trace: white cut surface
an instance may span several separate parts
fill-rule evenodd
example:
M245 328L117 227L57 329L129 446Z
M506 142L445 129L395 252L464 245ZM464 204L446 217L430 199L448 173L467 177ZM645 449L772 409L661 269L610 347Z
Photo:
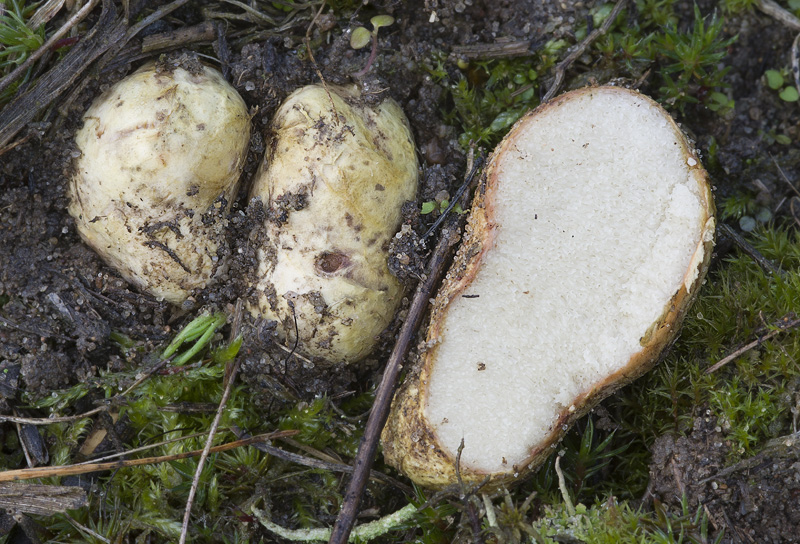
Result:
M638 95L605 91L586 94L533 116L499 160L495 217L498 228L495 241L469 288L453 301L448 311L430 381L426 416L444 446L454 457L463 438L462 464L476 470L501 471L526 461L532 447L548 436L560 413L569 408L574 398L624 366L642 348L640 340L681 286L700 239L705 215L700 186L676 131L664 112Z

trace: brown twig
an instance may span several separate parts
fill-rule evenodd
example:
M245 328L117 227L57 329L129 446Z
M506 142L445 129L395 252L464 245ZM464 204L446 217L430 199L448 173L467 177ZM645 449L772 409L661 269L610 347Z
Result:
M732 240L735 244L742 251L755 261L766 272L785 277L786 273L768 259L749 243L740 234L724 223L719 223L718 228L723 234Z
M127 456L142 451L159 447L177 442L188 440L206 435L208 433L203 432L201 433L196 433L158 442L159 443L150 444L108 455L103 456L75 464L82 465L96 463L115 458Z
M452 47L450 55L458 59L476 60L481 59L513 58L524 56L531 56L537 48L533 41L529 40L511 40L507 41L499 41L495 43L488 43L457 46Z
M188 533L191 512L202 472L206 460L212 447L212 442L225 408L232 389L232 385L236 378L240 365L240 359L237 358L229 367L231 372L226 372L227 378L224 391L218 407L216 415L209 431L205 446L199 459L187 501L183 521L179 544L185 544Z
M338 125L339 117L335 104L326 81L322 74L314 57L311 45L311 33L326 4L326 0L323 0L318 11L317 11L307 28L304 41L309 60L311 60L313 66L329 99L334 115L334 120Z
M202 42L209 42L215 38L216 33L215 24L209 21L204 22L190 27L181 28L162 33L146 36L142 40L141 53L149 53L173 49L184 46L191 43Z
M121 468L153 464L178 460L199 456L205 450L195 450L178 454L119 461L58 466L40 467L29 469L8 470L0 473L0 482L16 481L59 476L59 477L99 472ZM284 436L292 436L298 433L295 429L262 434L249 438L235 441L210 448L209 453L217 453L270 440Z
M55 43L59 40L72 28L82 21L94 8L97 4L99 0L90 0L63 25L41 46L29 56L26 60L0 81L0 92L6 89L11 83L17 79L44 54L50 50Z
M800 317L790 320L787 315L777 324L778 328L737 349L706 370L705 373L709 374L719 369L743 354L771 339L780 333L785 332L800 325Z
M4 155L7 152L12 150L20 145L25 143L32 138L33 134L29 133L24 136L13 142L11 142L1 147L0 148L0 156Z
M606 33L625 5L628 0L618 0L611 12L600 27L594 30L563 59L555 68L555 77L553 82L541 102L545 103L552 99L559 90L563 82L566 71L572 63L582 55L588 46L592 44L595 40Z
M353 526L377 448L380 435L388 416L390 405L402 364L428 305L431 296L445 267L451 247L455 244L459 229L460 218L454 218L443 232L430 260L426 277L418 286L406 319L399 333L397 341L388 361L378 388L372 410L354 462L355 469L344 498L342 506L331 534L330 544L343 544L347 542Z

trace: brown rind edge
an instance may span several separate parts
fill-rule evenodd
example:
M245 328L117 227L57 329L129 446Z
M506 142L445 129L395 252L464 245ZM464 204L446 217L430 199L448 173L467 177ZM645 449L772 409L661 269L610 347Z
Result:
M494 196L497 183L496 165L506 149L510 149L522 127L530 118L544 111L559 107L567 101L584 93L617 92L634 95L661 109L659 105L648 97L624 88L607 87L587 87L566 93L529 112L518 121L493 153L474 197L464 236L453 263L433 304L427 336L428 351L424 353L418 366L412 370L395 396L382 438L385 461L421 486L438 489L456 483L455 457L440 446L433 429L424 416L428 378L437 353L436 344L440 341L441 325L445 319L450 302L471 283L486 253L492 246L496 226L493 220ZM502 472L483 472L461 467L460 474L464 483L479 483L489 479L488 487L498 487L520 481L548 458L569 427L609 395L638 378L655 366L675 339L687 311L696 297L707 270L714 242L715 210L708 177L685 135L667 112L661 110L672 125L687 159L692 158L696 164L690 168L702 190L706 214L701 238L681 287L665 306L664 312L641 340L643 348L629 360L628 364L573 400L573 411L564 410L553 427L553 431L544 441L534 446L525 462Z

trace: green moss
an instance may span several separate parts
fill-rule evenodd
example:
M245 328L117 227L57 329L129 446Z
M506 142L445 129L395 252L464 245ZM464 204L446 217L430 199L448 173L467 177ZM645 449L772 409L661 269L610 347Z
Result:
M435 55L427 66L428 71L447 91L452 103L446 116L446 121L460 126L463 132L459 137L459 143L465 148L472 142L479 145L493 146L501 139L513 123L527 111L537 106L539 102L539 75L552 67L560 51L566 46L566 42L550 42L532 58L486 61L460 62L460 68L451 65L442 54Z
M735 37L725 37L723 30L723 20L715 15L704 16L696 5L691 25L680 24L674 11L675 0L637 0L635 10L624 10L612 24L608 32L594 43L591 49L594 57L589 67L574 62L567 75L566 89L583 86L592 82L603 83L612 78L643 80L646 73L651 73L646 91L674 112L682 113L689 104L700 104L722 115L732 111L734 102L723 92L727 85L724 78L729 69L719 67ZM427 71L447 92L449 100L445 107L445 120L461 128L459 143L466 149L470 142L491 148L503 137L512 124L527 111L537 106L542 93L540 76L547 76L572 44L564 40L552 40L527 58L467 62L463 59L454 59L440 52L434 54L426 66ZM591 10L593 27L601 25L610 14L613 3L598 5ZM588 34L589 28L584 23L575 26L575 44Z

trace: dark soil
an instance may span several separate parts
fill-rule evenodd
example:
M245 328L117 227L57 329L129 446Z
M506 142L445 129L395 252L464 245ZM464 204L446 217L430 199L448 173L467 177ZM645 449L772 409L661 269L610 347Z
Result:
M280 35L231 49L226 73L253 112L253 134L241 191L230 215L230 242L235 259L228 277L215 290L197 294L195 308L176 308L133 289L81 242L67 210L66 188L76 150L71 138L93 97L139 65L137 61L102 73L88 84L63 118L54 110L20 134L33 137L0 157L0 410L4 415L20 404L23 392L37 398L97 375L98 370L135 368L203 307L229 310L238 298L248 296L241 278L251 274L263 211L246 200L249 183L264 154L269 122L277 106L295 88L320 80L315 67L297 53L306 29L305 23ZM530 40L532 47L558 37L571 37L576 21L584 20L593 2L522 0L430 0L406 3L372 2L357 19L366 22L372 13L392 13L398 21L381 35L377 65L359 82L366 94L388 93L402 105L409 118L424 167L418 203L408 209L404 240L395 244L393 266L410 285L423 269L418 238L433 218L418 216L419 202L454 193L464 176L465 157L457 142L458 128L445 123L443 113L452 108L443 89L420 67L436 49L447 52L454 46L514 39ZM788 193L771 157L796 179L800 158L796 144L777 148L764 133L786 134L794 142L800 141L800 116L761 81L764 70L787 64L793 33L765 15L752 13L729 19L728 35L739 35L724 63L732 68L727 78L736 108L727 118L701 108L690 108L680 121L706 155L713 138L718 146L712 170L718 195L725 196L743 187L757 190L764 203L775 207ZM800 454L796 444L762 454L754 464L725 470L728 451L714 420L700 419L690 437L661 437L654 446L652 495L671 508L678 508L681 491L687 491L691 509L705 504L715 528L726 530L725 542L800 542ZM242 376L252 389L254 401L268 405L286 392L308 398L320 393L338 394L359 381L377 381L379 367L392 343L395 328L388 330L383 348L358 371L339 367L320 371L313 361L291 360L270 345L270 324L252 323L245 347ZM311 37L322 43L313 53L321 74L330 83L345 83L366 64L369 50L353 51L348 43L349 20L326 14ZM114 330L141 344L138 354L124 356L110 336ZM186 7L175 14L195 24L198 14ZM692 4L685 1L677 10L690 21ZM583 57L573 71L586 72L592 58ZM9 423L0 424L0 434L16 432ZM712 2L699 2L704 13L711 12Z
M796 435L772 440L758 455L727 467L726 460L730 453L730 444L725 439L721 428L713 417L696 418L692 434L686 437L662 436L652 446L651 482L649 491L668 508L680 513L682 496L686 494L690 511L695 512L699 506L704 509L716 531L725 531L724 542L736 542L781 543L798 541L797 529L800 525L800 510L796 507L800 492L800 443Z

